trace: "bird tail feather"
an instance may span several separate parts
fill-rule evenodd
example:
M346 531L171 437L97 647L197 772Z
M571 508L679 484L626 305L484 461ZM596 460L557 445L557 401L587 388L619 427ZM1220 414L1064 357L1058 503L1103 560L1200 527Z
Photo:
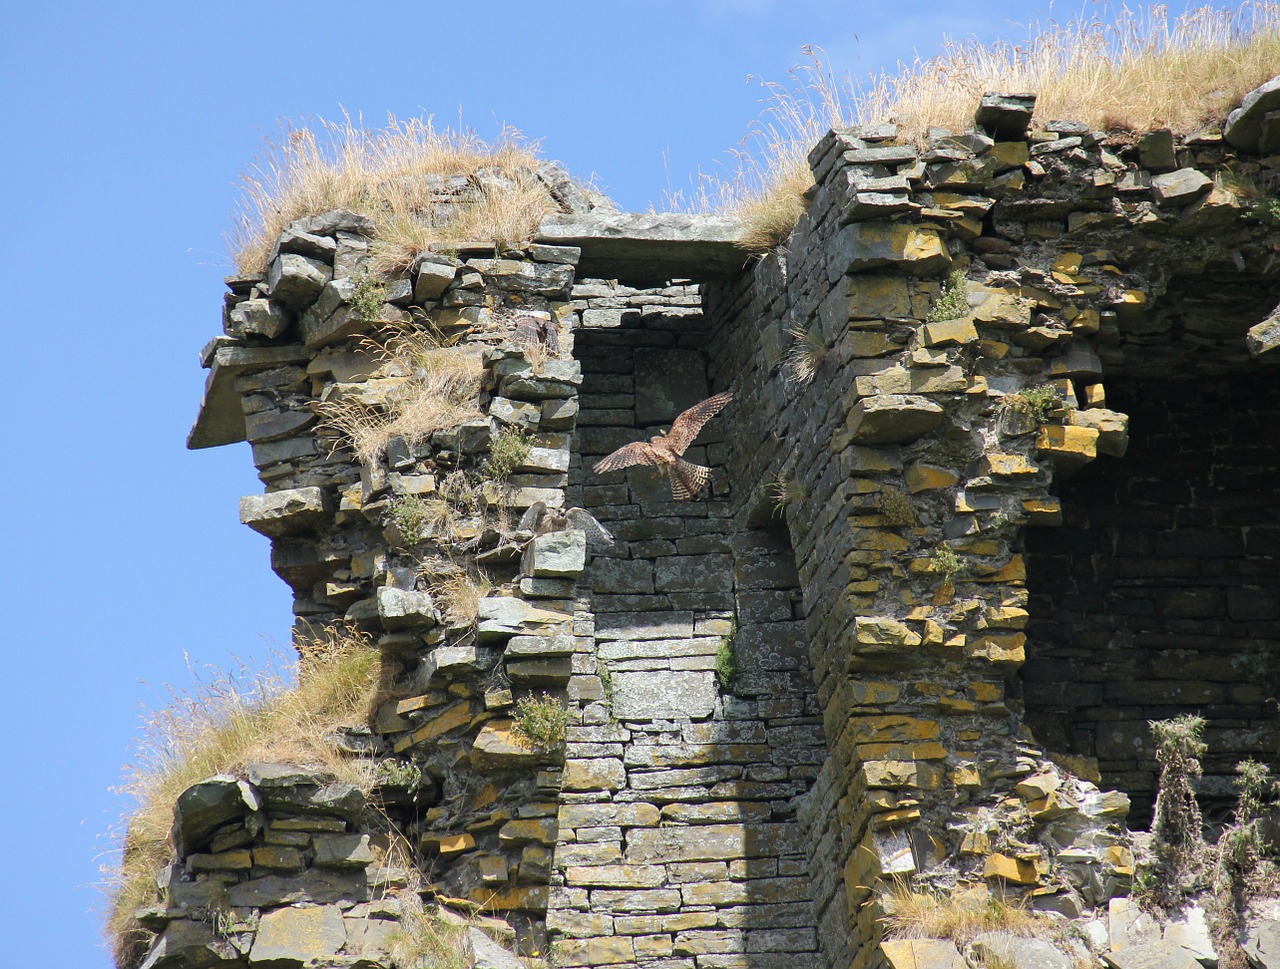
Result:
M710 469L682 459L677 459L670 471L672 490L674 500L686 500L694 498L710 478Z

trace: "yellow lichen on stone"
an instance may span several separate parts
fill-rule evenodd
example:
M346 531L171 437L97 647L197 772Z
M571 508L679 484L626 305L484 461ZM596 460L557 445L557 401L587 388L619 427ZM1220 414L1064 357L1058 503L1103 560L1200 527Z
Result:
M906 471L905 476L908 489L912 494L917 494L923 491L947 488L956 484L959 479L958 475L949 470L928 464L917 463L910 466Z
M1027 885L1037 884L1039 880L1037 869L1033 861L1015 858L999 853L988 855L984 863L984 877L988 879L998 879L1016 884Z

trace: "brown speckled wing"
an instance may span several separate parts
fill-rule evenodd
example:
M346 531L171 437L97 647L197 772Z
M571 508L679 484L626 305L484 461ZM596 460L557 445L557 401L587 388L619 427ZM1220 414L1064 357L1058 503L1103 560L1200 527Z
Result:
M647 442L633 442L616 450L602 459L593 466L594 473L599 474L636 465L654 465L658 463L653 454L653 446Z
M732 394L727 391L704 400L680 414L673 422L666 441L676 454L682 454L691 445L703 426L732 400Z

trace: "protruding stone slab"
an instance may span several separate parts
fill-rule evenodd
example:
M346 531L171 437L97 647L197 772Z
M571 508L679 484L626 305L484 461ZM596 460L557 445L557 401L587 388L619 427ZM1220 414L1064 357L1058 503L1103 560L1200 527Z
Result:
M576 528L537 536L527 544L524 554L522 569L525 574L532 577L563 578L574 578L581 574L585 565L586 543L586 534Z
M329 511L325 494L319 486L297 489L289 489L261 495L244 496L240 500L239 510L241 523L268 537L275 537L306 532L324 520Z
M209 363L210 369L198 415L187 439L188 449L199 449L246 441L246 426L240 395L235 389L235 378L244 371L307 363L311 356L300 346L290 346L250 348L239 346L218 347Z
M593 213L581 215L551 215L540 224L536 241L580 248L582 252L577 273L578 278L617 279L631 286L654 286L675 278L699 280L734 276L745 266L748 256L737 244L742 232L741 221L733 217L674 213Z
M1007 932L987 932L974 939L973 950L985 965L998 965L1007 966L1011 969L1072 969L1073 965L1071 958L1045 940L1019 937Z
M1136 945L1104 953L1102 958L1106 964L1114 969L1200 969L1201 965L1194 957L1190 951L1172 942L1163 941Z
M235 820L259 806L251 800L253 795L245 790L246 784L231 775L216 775L189 787L177 799L174 811L174 838L179 854L184 856L201 845L218 827Z
M152 947L140 969L210 969L243 965L237 951L228 939L215 935L212 925L208 922L180 919L170 923Z
M854 442L866 444L906 443L917 439L941 426L944 414L943 407L921 396L901 394L886 394L862 398L853 406L847 421Z
M1276 307L1268 317L1248 330L1246 336L1246 344L1251 355L1256 358L1280 346L1280 307Z
M836 235L828 255L828 263L836 272L852 273L892 264L913 275L929 275L941 272L951 265L951 257L939 232L931 228L904 223L884 222L859 222L849 224Z
M1229 113L1224 130L1224 137L1232 145L1245 151L1258 151L1267 115L1280 109L1280 74L1247 94L1240 107Z
M429 593L387 587L383 587L377 591L377 603L378 615L384 628L389 631L417 627L436 626L439 621L439 613Z
M1024 136L1030 124L1037 96L1030 93L987 93L982 95L979 106L974 115L974 121L977 126L987 130L993 138L1002 141L1019 139Z
M1160 203L1179 204L1187 204L1212 188L1212 180L1194 168L1184 168L1173 172L1154 176L1151 181L1153 195Z

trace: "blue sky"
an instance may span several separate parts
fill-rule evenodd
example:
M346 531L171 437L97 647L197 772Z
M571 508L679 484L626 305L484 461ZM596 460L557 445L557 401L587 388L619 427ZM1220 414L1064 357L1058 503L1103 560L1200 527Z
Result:
M188 685L188 664L234 665L236 657L264 657L289 639L289 591L269 570L267 541L237 523L238 497L261 491L245 445L198 452L183 449L203 385L196 352L217 331L235 179L280 119L362 113L368 123L429 113L446 123L460 116L486 136L511 123L576 174L595 178L624 208L643 209L725 159L759 111L760 87L746 78L782 79L805 43L825 46L836 68L859 74L934 51L942 35L1021 36L1011 23L1045 15L1048 5L994 0L980 5L918 0L905 18L893 4L757 0L437 4L427 2L139 3L8 3L0 11L0 171L6 224L0 231L5 376L0 383L7 545L0 572L8 664L0 683L5 775L0 817L8 836L2 885L6 965L106 967L98 929L97 866L123 802L110 794L137 732L140 704L161 704L164 684Z

